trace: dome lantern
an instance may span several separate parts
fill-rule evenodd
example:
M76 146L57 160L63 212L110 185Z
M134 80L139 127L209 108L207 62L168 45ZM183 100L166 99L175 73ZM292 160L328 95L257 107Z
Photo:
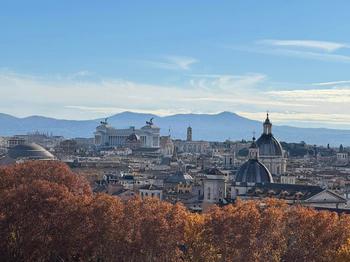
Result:
M249 149L249 159L258 159L259 157L259 149L256 143L255 135L254 137L253 135L253 140L251 145Z
M263 125L264 129L264 134L268 135L271 134L272 134L272 124L269 118L269 113L267 113L267 116L265 120Z

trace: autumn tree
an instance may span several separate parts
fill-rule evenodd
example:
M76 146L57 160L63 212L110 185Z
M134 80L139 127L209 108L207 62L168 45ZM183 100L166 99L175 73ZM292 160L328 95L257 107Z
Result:
M14 165L0 170L0 230L1 234L0 247L1 257L8 261L47 261L60 258L67 260L85 253L84 237L86 210L85 205L90 202L91 192L89 188L81 179L72 174L65 165L57 162L31 162L24 164Z
M348 215L339 215L333 212L322 211L320 212L310 208L298 207L292 207L287 210L285 235L287 239L288 248L282 258L287 261L333 261L337 251L341 245L343 245L350 236L350 220Z
M350 239L348 239L337 251L334 261L339 262L345 262L350 261Z
M125 202L116 197L103 194L93 194L89 185L82 177L71 172L67 166L61 163L52 161L45 162L37 161L0 168L0 258L4 261L180 261L332 261L347 261L350 256L350 219L348 215L339 215L333 212L319 211L299 206L289 206L285 202L271 199L266 199L259 201L238 201L233 205L222 207L213 206L208 212L201 214L190 213L181 203L175 205L152 198L142 200L136 197Z

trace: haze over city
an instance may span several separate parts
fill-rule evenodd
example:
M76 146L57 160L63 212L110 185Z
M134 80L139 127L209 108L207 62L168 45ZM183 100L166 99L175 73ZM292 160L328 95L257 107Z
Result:
M267 110L272 113L275 124L285 124L304 127L322 127L350 129L350 118L348 106L350 102L350 36L348 32L348 12L350 5L349 1L295 1L286 3L281 1L221 1L217 6L207 1L196 2L180 1L169 3L158 1L139 2L121 1L88 2L84 1L1 1L0 18L1 37L0 46L0 91L1 97L0 112L20 117L39 115L64 119L94 119L125 111L143 112L164 115L180 113L214 113L229 111L254 120L263 120Z
M297 261L350 262L350 247L350 0L293 0L154 1L115 0L95 1L0 0L0 261L153 262L227 262L293 262Z

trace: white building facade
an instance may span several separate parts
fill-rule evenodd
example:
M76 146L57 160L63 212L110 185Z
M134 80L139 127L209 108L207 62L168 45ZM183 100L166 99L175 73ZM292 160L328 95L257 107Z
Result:
M152 119L149 121L147 121L145 126L140 129L135 129L135 127L131 127L126 129L117 129L109 125L106 121L102 121L100 125L96 129L94 134L95 138L95 145L99 147L123 147L128 143L128 138L132 135L136 135L140 141L141 147L146 148L159 148L160 144L160 128L154 125Z

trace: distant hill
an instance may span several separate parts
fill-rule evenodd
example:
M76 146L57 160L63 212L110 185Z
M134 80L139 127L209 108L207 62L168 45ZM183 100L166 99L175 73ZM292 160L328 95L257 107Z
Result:
M145 121L153 117L155 124L161 128L162 135L166 135L170 132L173 138L180 138L184 139L186 136L186 129L190 124L193 129L193 139L198 140L221 141L228 139L235 140L250 139L254 130L258 137L262 130L262 122L248 119L231 112L224 112L217 114L178 114L169 116L161 117L155 115L130 112L124 112L112 116L108 118L108 122L113 126L117 128L126 128L130 126L141 127L145 124ZM0 114L0 135L7 136L18 134L24 134L35 131L52 133L56 135L61 135L68 138L75 137L92 137L96 127L102 119L88 120L81 121L73 120L63 120L38 116L34 116L23 118L17 118L10 115ZM283 141L290 142L297 142L304 141L309 144L325 145L328 143L333 146L337 146L340 144L350 146L350 130L340 130L321 128L300 128L288 126L281 126L273 125L273 132L277 138ZM273 123L273 114L270 119Z

